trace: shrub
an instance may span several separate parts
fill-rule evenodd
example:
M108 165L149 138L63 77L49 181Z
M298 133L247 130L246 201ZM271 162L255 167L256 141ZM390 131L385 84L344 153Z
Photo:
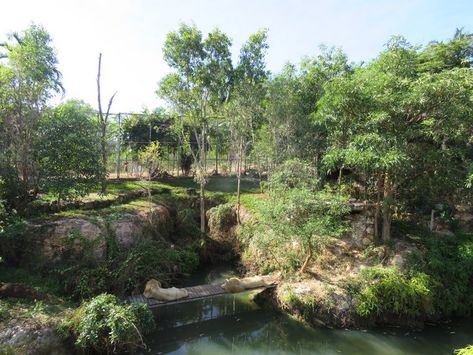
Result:
M236 213L234 209L233 204L229 203L221 204L213 208L208 211L209 223L208 221L209 227L216 228L222 231L226 231L236 223Z
M40 184L42 188L54 194L58 201L73 199L85 195L93 190L104 177L105 171L101 164L100 153L100 148L98 144L98 126L90 114L91 108L80 101L69 101L58 106L51 115L44 116L40 122L39 137L37 146L41 176Z
M430 284L428 275L421 273L416 273L410 277L405 275L398 268L393 268L371 267L363 270L359 278L359 292L355 293L355 298L357 302L357 313L363 316L390 314L402 316L414 317L423 314L432 313L433 309L432 304L432 294L430 290Z
M429 275L432 281L432 288L434 304L434 308L439 315L446 317L454 315L466 315L470 314L473 308L473 270L473 235L465 234L456 236L452 238L444 238L426 234L421 237L421 243L423 244L425 251L423 255L418 255L413 257L410 264L411 272L422 272Z
M249 243L249 248L257 250L264 250L267 255L274 260L274 264L281 270L293 269L299 266L301 274L306 271L311 261L316 258L322 245L332 237L339 237L349 229L349 225L345 217L349 213L350 209L347 203L347 197L325 191L314 191L308 188L298 187L297 188L269 190L269 198L259 201L258 216L259 223L250 227L252 236L248 239L248 231L243 231L243 239Z
M311 189L316 187L318 184L316 177L315 169L309 164L297 159L294 159L286 161L276 168L267 183L268 187L272 190L276 190L298 188L307 188Z
M473 355L473 345L470 345L460 349L456 349L455 352L456 355Z
M136 349L146 347L142 336L153 330L155 326L153 315L146 305L128 305L120 304L118 298L109 294L102 294L84 303L67 318L60 326L61 333L74 339L77 347L86 350L92 350L98 352L115 353L125 351L132 351Z
M143 239L130 249L117 251L107 259L102 261L95 261L85 258L79 258L72 255L68 258L57 262L52 269L48 264L48 273L59 280L66 295L70 296L75 299L86 299L104 292L112 292L116 294L128 294L137 288L141 288L144 282L150 278L169 279L168 274L179 272L188 273L194 270L199 262L198 256L191 246L182 247L173 245L167 242Z
M144 282L151 278L157 278L162 279L165 274L178 271L186 273L195 269L199 261L197 253L189 247L180 248L161 241L147 240L143 240L131 249L123 262L121 262L115 274L114 281L114 289L120 289L130 291L137 287L141 287Z

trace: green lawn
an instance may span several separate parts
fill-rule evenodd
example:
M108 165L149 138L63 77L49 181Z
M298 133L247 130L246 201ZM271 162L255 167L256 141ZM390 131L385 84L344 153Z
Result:
M185 199L189 197L188 189L193 188L198 195L199 186L192 177L177 177L175 178L168 178L157 181L125 180L110 180L107 189L107 194L103 195L96 192L84 196L81 201L86 202L90 201L111 200L115 199L121 193L147 189L162 189L163 192L153 195L152 202L157 203L172 204L176 202L180 199ZM54 214L59 217L70 216L81 216L87 219L91 219L102 218L99 216L106 216L113 217L114 212L122 212L127 209L134 210L143 207L149 202L144 196L133 200L127 203L117 204L108 207L95 210L73 209L62 211ZM236 198L237 180L235 176L215 176L209 178L206 187L206 197L218 201L236 202ZM258 179L244 177L241 181L242 204L251 209L255 206L255 201L260 195L260 188ZM40 204L49 203L52 199L50 195L46 194L34 202L34 204Z
M89 194L81 198L81 201L108 200L112 200L121 193L145 189L149 188L154 189L167 189L176 194L188 193L185 191L190 188L194 188L198 191L199 186L192 177L176 177L174 178L167 178L157 181L152 181L138 180L134 181L128 180L110 180L107 186L107 192L104 196L97 191ZM210 193L210 197L213 193L226 195L229 198L236 193L237 185L237 180L235 176L215 176L209 178L206 188L206 192ZM244 177L241 181L241 190L242 194L255 193L259 193L259 182L257 179ZM38 202L46 203L55 200L52 195L45 193L39 198Z

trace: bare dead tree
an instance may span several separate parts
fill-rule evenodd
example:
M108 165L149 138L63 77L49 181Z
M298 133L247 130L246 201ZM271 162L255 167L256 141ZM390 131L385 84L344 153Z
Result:
M106 192L107 164L107 151L106 147L107 141L106 137L109 121L110 110L115 96L117 92L116 92L110 97L107 108L105 114L103 113L101 99L101 88L100 84L101 70L101 65L102 53L100 53L98 63L97 85L98 103L98 114L101 131L100 139L101 137L101 147L102 163L104 171L104 178L102 182L101 190L102 194Z

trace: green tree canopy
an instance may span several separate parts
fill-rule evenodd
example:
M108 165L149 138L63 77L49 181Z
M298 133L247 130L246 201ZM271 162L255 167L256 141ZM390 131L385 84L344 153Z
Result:
M91 107L79 101L69 101L55 108L52 113L46 116L41 120L38 144L38 149L41 183L42 187L56 196L58 201L72 199L86 194L94 189L104 176L104 168L100 163L99 128L97 123L91 114Z

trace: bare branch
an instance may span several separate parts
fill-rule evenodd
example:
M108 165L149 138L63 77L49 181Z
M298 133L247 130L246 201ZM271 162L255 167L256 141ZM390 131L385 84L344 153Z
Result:
M98 66L97 83L98 103L99 114L99 118L101 122L104 122L103 113L102 111L101 98L100 78L101 74L101 63L102 53L99 54Z
M115 96L116 96L117 92L115 92L111 97L108 104L107 109L105 116L105 122L108 122L108 119L110 112L111 107Z

